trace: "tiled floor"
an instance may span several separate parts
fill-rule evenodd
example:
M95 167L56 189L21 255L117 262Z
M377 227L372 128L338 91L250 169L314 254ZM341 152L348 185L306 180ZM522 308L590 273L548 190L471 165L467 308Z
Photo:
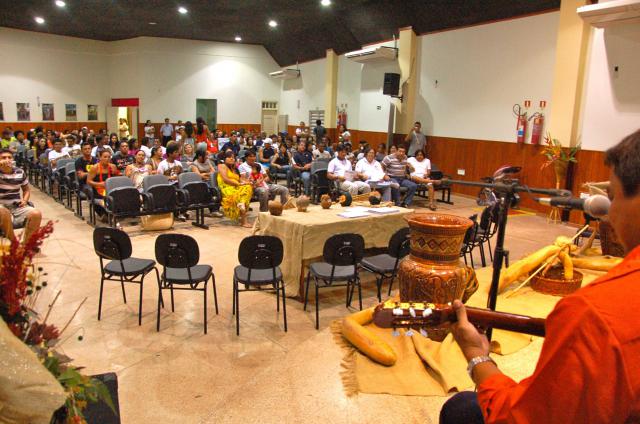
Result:
M175 231L195 236L201 249L201 262L213 265L217 281L220 314L216 316L211 301L209 312L209 335L202 334L202 294L198 292L176 292L176 311L162 310L161 332L155 331L155 307L157 300L155 277L150 277L144 291L142 327L137 325L138 286L127 286L127 304L123 304L119 284L112 283L105 286L102 321L97 321L99 282L99 263L92 246L92 228L34 188L33 200L47 218L56 221L54 233L46 243L38 262L46 268L49 287L40 300L40 311L44 310L58 290L62 291L49 321L63 326L81 302L87 299L64 335L69 338L62 345L65 352L90 373L116 371L119 378L122 423L222 423L226 422L299 423L437 422L437 415L445 398L406 397L385 395L360 395L348 398L344 395L339 375L342 352L334 343L329 328L331 321L348 313L343 304L343 291L322 294L320 331L314 329L313 311L303 313L301 304L293 299L287 302L289 333L282 331L282 318L276 314L273 295L253 292L241 294L241 335L237 338L231 308L231 275L237 260L237 245L251 231L218 219L206 218L212 225L208 231L193 227L188 223L176 223ZM562 225L548 225L542 217L521 215L509 219L506 245L515 259L554 240L557 235L571 235L576 229ZM541 346L539 340L517 353L497 360L514 378L522 378L532 371ZM132 239L134 256L152 258L155 234L142 233L135 227L125 227ZM454 196L455 206L440 205L440 211L467 216L478 211L472 199ZM364 307L376 304L373 281L365 278Z

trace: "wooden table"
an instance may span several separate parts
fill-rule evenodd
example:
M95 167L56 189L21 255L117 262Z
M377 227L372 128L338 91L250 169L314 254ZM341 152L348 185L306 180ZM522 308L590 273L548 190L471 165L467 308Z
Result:
M266 212L260 212L253 229L254 235L272 235L281 239L284 246L284 259L281 267L288 296L301 298L304 291L304 278L306 274L306 266L310 263L321 260L324 243L332 235L342 233L356 233L362 235L365 241L365 249L378 248L386 248L392 235L399 229L408 225L404 217L410 214L414 210L403 208L396 208L397 212L386 214L372 214L368 216L359 218L344 218L337 215L350 209L335 204L327 211L316 205L311 205L306 212L299 212L295 209L284 210L281 216L273 216Z

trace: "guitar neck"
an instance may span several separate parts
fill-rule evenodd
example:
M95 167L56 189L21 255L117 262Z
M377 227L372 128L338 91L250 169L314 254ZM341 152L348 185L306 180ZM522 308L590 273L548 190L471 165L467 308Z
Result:
M535 318L527 316L489 310L471 307L466 307L468 320L475 325L486 328L488 327L543 337L545 336L545 320L541 318ZM448 310L446 320L453 322L457 320L454 310Z

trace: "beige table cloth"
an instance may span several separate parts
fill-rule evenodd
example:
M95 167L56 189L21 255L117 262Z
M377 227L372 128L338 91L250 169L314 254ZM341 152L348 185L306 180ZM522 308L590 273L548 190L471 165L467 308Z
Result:
M365 248L383 248L387 246L392 235L399 229L408 225L404 217L411 214L414 210L403 208L396 208L397 212L386 214L372 214L368 216L359 218L342 218L338 214L353 209L334 205L330 209L326 210L316 205L311 205L306 212L299 212L295 209L284 210L281 216L274 216L267 212L261 212L254 224L253 234L276 236L282 240L284 247L284 258L281 268L286 286L287 296L300 296L300 277L304 267L315 260L319 260L322 256L322 252L325 241L332 235L351 232L362 235L365 241Z

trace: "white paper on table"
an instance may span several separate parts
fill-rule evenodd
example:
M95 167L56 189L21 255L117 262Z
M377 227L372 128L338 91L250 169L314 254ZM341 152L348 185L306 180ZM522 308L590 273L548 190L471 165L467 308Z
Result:
M380 214L386 214L399 212L399 209L391 207L381 207L379 208L373 208L367 209L368 212Z
M366 207L360 206L351 206L346 209L346 211L351 212L357 212L361 213L366 212L370 212L370 209Z
M339 213L338 216L340 216L344 218L353 218L366 217L372 215L368 212L364 211L344 211L346 212Z

